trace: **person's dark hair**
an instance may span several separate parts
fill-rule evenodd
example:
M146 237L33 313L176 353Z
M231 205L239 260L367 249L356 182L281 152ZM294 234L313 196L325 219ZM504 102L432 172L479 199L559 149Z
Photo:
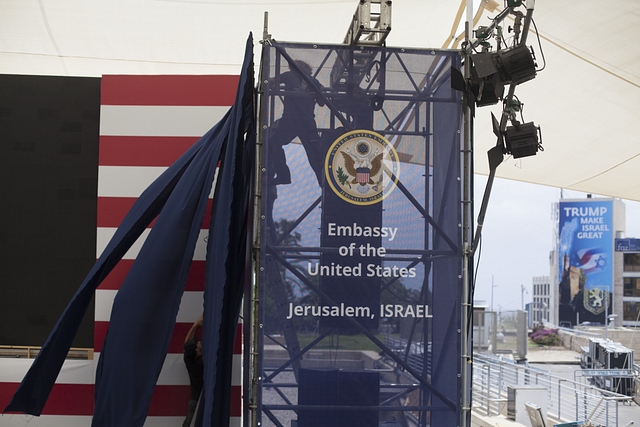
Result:
M295 64L299 67L302 72L308 75L311 75L312 73L312 69L310 65L305 62L301 60L294 60Z

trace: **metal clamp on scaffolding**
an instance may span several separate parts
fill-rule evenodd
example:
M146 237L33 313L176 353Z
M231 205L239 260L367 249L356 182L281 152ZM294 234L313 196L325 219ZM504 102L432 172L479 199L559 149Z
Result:
M379 46L383 45L386 38L391 30L391 0L360 0L350 26L348 30L343 43L351 45L360 45Z

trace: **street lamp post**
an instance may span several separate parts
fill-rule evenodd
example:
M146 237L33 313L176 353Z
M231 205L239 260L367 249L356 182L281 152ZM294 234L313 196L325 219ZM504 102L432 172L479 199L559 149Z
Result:
M527 291L525 285L521 284L521 300L522 310L524 310L524 295Z
M609 303L609 297L605 298L605 339L608 339L608 335L609 325L610 321L611 321L617 317L617 314L609 314L609 306L608 301Z
M493 291L494 289L497 285L494 284L494 276L492 275L491 293L491 309L492 313L494 311L493 298Z

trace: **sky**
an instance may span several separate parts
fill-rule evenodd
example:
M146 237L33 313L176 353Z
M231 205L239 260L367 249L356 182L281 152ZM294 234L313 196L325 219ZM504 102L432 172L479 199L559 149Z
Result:
M559 226L552 216L553 204L559 202L561 195L565 199L586 199L586 193L496 178L491 194L482 232L482 243L476 254L477 275L474 301L483 301L487 306L491 307L493 283L493 310L514 310L521 309L522 305L532 301L532 277L550 275L549 255L555 244L554 230ZM626 237L640 237L640 202L624 200L626 215ZM475 175L475 202L476 212L473 224L477 224L478 212L486 185L487 176Z

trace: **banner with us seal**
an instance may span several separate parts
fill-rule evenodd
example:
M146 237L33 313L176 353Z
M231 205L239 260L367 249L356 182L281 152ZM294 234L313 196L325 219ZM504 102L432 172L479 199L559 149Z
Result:
M325 176L330 187L339 197L348 202L358 205L367 205L380 202L394 189L399 176L400 163L395 148L381 135L375 132L367 130L355 130L341 135L331 146L327 154L325 165Z
M261 117L259 139L263 151L260 167L259 260L258 280L261 293L253 298L251 307L260 313L261 411L260 420L266 426L377 426L393 420L401 425L454 427L459 423L461 321L462 229L461 155L463 134L461 93L451 88L451 68L460 68L460 52L386 47L281 43L272 40L263 46Z

